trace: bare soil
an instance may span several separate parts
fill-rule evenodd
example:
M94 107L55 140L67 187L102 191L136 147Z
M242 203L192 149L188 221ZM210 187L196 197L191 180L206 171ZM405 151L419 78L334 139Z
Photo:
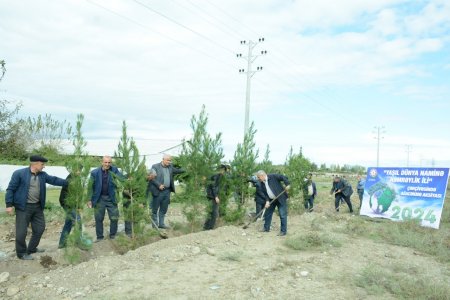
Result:
M278 237L279 219L274 215L273 230L268 233L258 232L262 225L258 221L245 230L239 226L224 226L212 231L205 231L176 237L169 229L169 239L161 240L122 255L118 253L114 241L106 240L93 244L92 250L86 252L82 263L70 265L64 260L64 250L57 248L62 222L50 222L39 246L47 250L43 253L34 255L36 259L32 261L23 261L15 258L13 234L14 221L0 224L0 250L8 255L0 263L0 272L9 272L9 279L0 284L0 299L73 299L77 298L100 299L246 299L254 298L267 299L379 299L381 296L372 296L364 289L355 285L354 280L369 263L384 267L400 264L411 266L430 277L443 282L450 282L449 264L438 262L435 258L412 249L376 242L368 239L345 233L346 225L354 218L361 218L344 212L336 214L330 205L324 206L319 204L315 212L288 216L288 237ZM340 247L328 245L318 249L294 250L284 245L287 239L300 232L324 232L340 243ZM181 220L180 214L174 207L168 221ZM86 230L93 236L94 224L86 224ZM386 293L380 298L395 299L392 295Z

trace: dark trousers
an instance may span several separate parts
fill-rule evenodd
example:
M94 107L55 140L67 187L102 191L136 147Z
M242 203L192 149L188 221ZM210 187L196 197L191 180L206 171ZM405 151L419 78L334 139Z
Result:
M153 221L160 227L164 227L165 225L164 221L168 208L170 201L170 193L171 193L170 189L165 189L161 191L160 191L158 195L153 195L153 198L151 202L152 216Z
M339 211L339 206L341 201L344 200L347 204L351 213L353 212L352 204L350 198L350 196L345 196L341 193L337 193L335 196L335 207L336 211Z
M311 209L313 208L314 200L314 196L310 195L312 196L307 195L305 196L304 197L304 206L306 210Z
M205 222L204 226L204 230L210 230L214 229L215 224L218 216L219 214L219 206L216 202L215 199L209 199L210 203L211 203L209 207L211 210L207 219Z
M66 215L65 221L61 234L59 242L59 246L62 247L66 246L66 241L67 237L70 233L72 228L75 223L77 224L77 228L81 231L81 218L76 209L65 209Z
M125 233L129 236L133 235L132 234L132 221L128 220L131 218L130 213L131 212L128 212L129 207L130 209L131 201L127 199L126 200L124 199L123 205L125 216L124 215L125 221Z
M117 204L112 202L111 198L108 196L101 196L95 207L95 214L94 212L96 231L97 239L104 239L103 230L103 222L105 215L105 211L108 210L108 215L110 222L110 238L114 238L117 233L118 226L119 212Z
M278 207L278 211L280 216L280 220L281 226L280 231L283 233L287 233L287 201L280 202L278 200L273 203L266 209L265 216L264 230L266 231L270 231L270 229L272 218L274 212L276 207Z
M16 246L16 253L19 258L26 254L35 253L45 229L45 220L43 210L39 203L32 204L27 202L25 210L16 209L16 238L15 242ZM31 222L32 234L27 248L26 240L27 232L28 227Z
M265 203L263 202L256 202L256 215L258 215L264 207Z

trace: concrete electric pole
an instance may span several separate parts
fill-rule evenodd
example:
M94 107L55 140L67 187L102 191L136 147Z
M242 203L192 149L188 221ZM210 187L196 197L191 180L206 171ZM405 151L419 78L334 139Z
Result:
M264 68L262 66L258 66L255 71L252 68L252 64L259 56L267 54L267 50L260 51L260 54L254 55L253 52L254 48L260 43L264 41L264 38L259 38L258 42L254 42L250 40L245 42L245 40L241 41L241 45L248 45L248 53L246 57L241 54L237 54L237 58L243 58L247 60L247 70L243 69L239 69L239 73L247 75L246 96L245 116L244 129L244 136L248 132L249 124L250 97L251 83L251 79L255 73L260 71Z
M411 147L412 149L412 145L408 144L404 146L407 148L406 149L405 151L407 154L407 167L409 167L409 165L410 153L412 152Z
M373 138L377 139L377 165L375 166L379 167L379 162L380 144L380 140L385 138L381 135L386 132L384 126L376 126L374 127L374 131L375 137Z

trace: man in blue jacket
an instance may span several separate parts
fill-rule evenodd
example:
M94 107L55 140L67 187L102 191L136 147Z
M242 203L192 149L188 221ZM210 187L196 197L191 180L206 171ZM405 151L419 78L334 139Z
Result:
M119 212L118 208L116 190L117 189L115 180L121 180L124 178L116 166L112 166L112 159L109 155L102 158L102 166L95 169L91 172L92 187L90 200L88 203L88 207L95 209L94 213L96 230L97 241L100 241L104 239L103 228L103 223L106 210L108 211L108 215L110 222L110 230L109 235L110 239L114 239L117 233L118 227Z
M184 169L177 168L172 165L172 157L165 153L161 162L152 166L152 170L156 173L156 177L152 180L149 181L149 189L152 195L151 207L152 213L152 218L155 224L164 229L169 227L165 223L165 218L170 202L170 196L171 192L175 192L174 179L174 175L184 173Z
M287 192L290 188L288 179L286 176L278 174L267 174L261 170L257 172L258 179L261 183L262 189L264 192L266 197L266 201L265 206L266 210L264 228L264 232L269 232L271 224L273 212L277 206L280 217L280 221L281 225L280 232L277 236L285 236L287 233L287 203L288 197ZM271 205L270 202L276 198L276 199Z
M46 184L58 186L65 186L68 184L66 180L50 175L43 171L45 164L48 160L40 155L34 155L30 157L30 166L15 171L12 176L6 191L5 199L6 205L6 212L12 215L15 207L16 213L16 239L15 241L17 258L25 260L33 260L32 253L42 252L45 250L37 248L45 228L45 220L43 211L45 206L46 196ZM27 247L26 243L27 228L31 222L32 234Z

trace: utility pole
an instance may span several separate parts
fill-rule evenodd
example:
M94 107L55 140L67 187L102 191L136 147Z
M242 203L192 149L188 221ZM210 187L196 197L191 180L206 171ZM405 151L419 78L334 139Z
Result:
M247 131L248 133L249 123L250 98L251 83L251 79L256 72L262 71L263 67L259 65L255 71L252 68L252 64L258 56L267 54L266 50L261 51L259 55L253 55L253 51L256 46L260 43L264 41L264 38L259 38L258 42L254 42L250 40L245 42L245 40L241 41L241 45L248 45L248 53L246 57L241 54L237 54L237 58L243 58L247 60L247 70L243 69L239 69L239 73L247 75L246 94L245 116L244 129L244 138Z
M407 167L409 167L409 164L410 152L412 152L411 147L412 149L412 145L408 144L404 146L406 147L406 148L405 152L407 153Z
M373 138L377 139L377 165L375 166L379 167L379 162L380 144L380 140L385 138L381 135L386 132L384 126L375 126L374 129L375 137Z

